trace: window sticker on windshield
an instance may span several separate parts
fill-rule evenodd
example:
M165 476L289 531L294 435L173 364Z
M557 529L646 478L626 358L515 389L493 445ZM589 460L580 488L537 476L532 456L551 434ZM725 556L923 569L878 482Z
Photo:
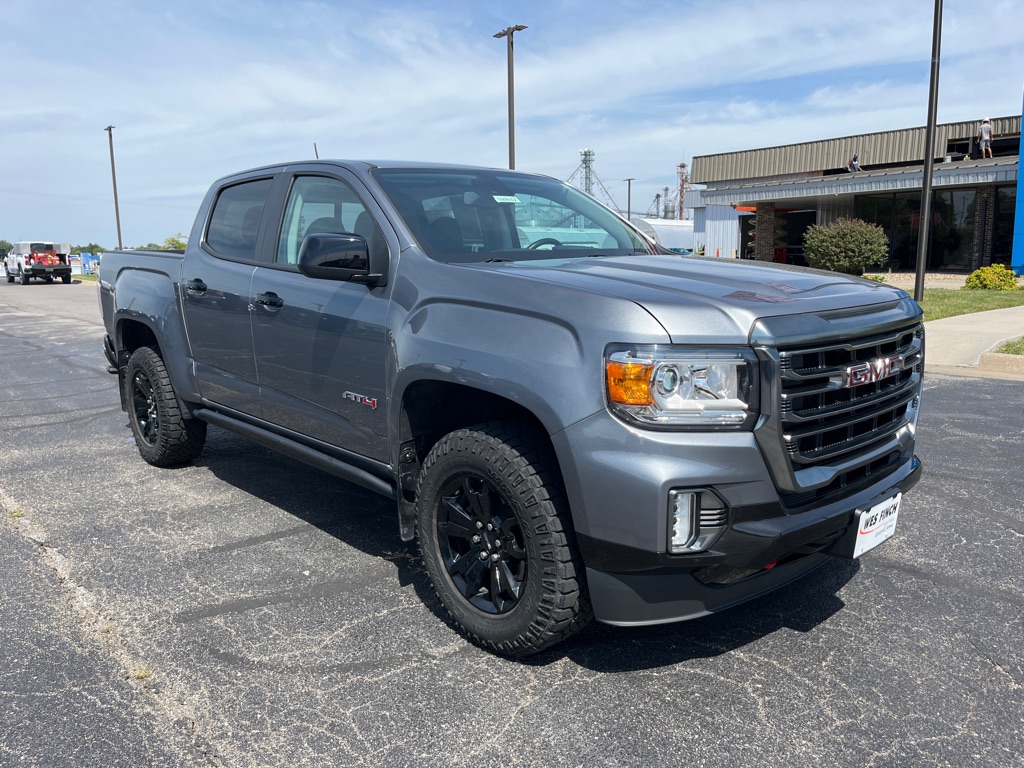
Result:
M510 195L493 195L494 202L500 203L521 204L521 201L517 197Z

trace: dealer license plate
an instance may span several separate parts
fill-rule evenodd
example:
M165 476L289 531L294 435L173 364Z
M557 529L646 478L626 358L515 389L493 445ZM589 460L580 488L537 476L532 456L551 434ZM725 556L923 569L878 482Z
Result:
M858 520L858 530L854 550L853 557L857 558L891 538L895 533L902 494L898 492L895 496L859 513Z

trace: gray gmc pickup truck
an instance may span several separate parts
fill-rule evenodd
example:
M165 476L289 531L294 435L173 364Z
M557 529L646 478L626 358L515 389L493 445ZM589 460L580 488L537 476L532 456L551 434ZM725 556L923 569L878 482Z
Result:
M201 206L184 253L123 251L104 254L100 288L107 357L142 458L159 467L196 459L212 423L396 500L399 536L417 540L429 579L454 622L474 643L512 657L534 653L572 635L592 618L615 625L644 625L701 617L777 589L833 557L855 558L894 535L902 495L918 481L922 466L914 452L922 386L924 335L920 307L901 290L852 277L761 263L681 256L663 250L615 213L559 180L514 171L407 163L321 161L266 166L216 181Z

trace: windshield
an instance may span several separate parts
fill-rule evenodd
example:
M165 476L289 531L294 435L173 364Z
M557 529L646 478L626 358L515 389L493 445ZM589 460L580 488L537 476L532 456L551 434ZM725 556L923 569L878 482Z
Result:
M659 248L605 207L577 189L558 180L512 172L469 169L388 169L376 169L373 174L427 254L438 261L452 262L513 261L572 257L613 256L660 252Z

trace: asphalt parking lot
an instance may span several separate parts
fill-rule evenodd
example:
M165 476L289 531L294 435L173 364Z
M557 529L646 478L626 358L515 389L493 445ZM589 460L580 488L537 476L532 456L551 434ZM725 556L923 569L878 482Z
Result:
M1024 493L1024 382L937 375L927 378L919 445L925 478L903 501L896 538L857 562L839 560L766 599L694 622L642 629L593 626L574 639L522 663L497 658L468 644L446 623L412 547L401 543L391 502L211 426L206 450L194 466L157 470L139 458L99 345L103 334L93 283L12 285L0 285L0 765L35 766L390 766L423 765L464 766L1024 766Z

